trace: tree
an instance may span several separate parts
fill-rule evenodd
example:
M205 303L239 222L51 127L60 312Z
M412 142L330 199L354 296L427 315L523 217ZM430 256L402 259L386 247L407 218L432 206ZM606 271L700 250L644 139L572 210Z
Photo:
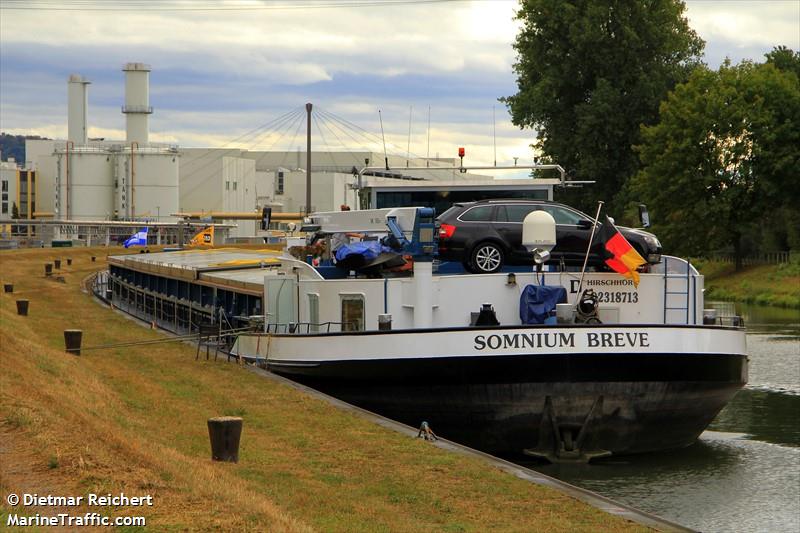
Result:
M7 161L10 157L21 163L25 163L25 140L27 139L38 140L47 138L36 135L15 135L3 133L0 133L0 155L2 155L2 160Z
M762 233L761 238L772 250L785 250L789 249L800 250L800 197L800 180L798 176L798 153L787 143L788 155L783 158L775 158L777 162L784 161L786 166L779 174L787 179L776 188L786 194L780 194L776 209L770 210L761 226ZM778 46L765 55L767 63L773 65L780 70L789 73L793 73L800 81L800 53L783 46ZM796 125L800 120L795 116L793 120ZM793 130L796 139L797 129Z
M780 70L787 72L793 72L800 79L800 52L796 52L784 46L778 46L765 55L768 63L773 65Z
M678 86L661 106L659 124L643 128L643 143L638 148L644 168L633 181L632 189L650 204L655 228L668 252L697 255L726 246L732 247L737 259L737 269L741 266L743 235L760 233L765 219L785 208L796 215L800 198L798 175L800 160L800 86L796 75L767 64L757 65L747 61L734 67L727 60L718 71L697 68L687 83Z
M624 199L619 194L625 181L639 169L638 159L632 147L640 142L640 124L653 124L657 121L659 103L676 84L686 80L691 69L698 63L704 43L689 27L683 15L686 6L679 0L522 0L516 17L524 23L514 45L517 55L514 71L517 75L518 94L500 99L509 106L513 123L522 128L538 128L538 139L534 147L542 153L545 160L560 164L577 179L596 180L597 184L577 193L573 191L565 199L588 210L592 199L612 200L616 196L619 207Z

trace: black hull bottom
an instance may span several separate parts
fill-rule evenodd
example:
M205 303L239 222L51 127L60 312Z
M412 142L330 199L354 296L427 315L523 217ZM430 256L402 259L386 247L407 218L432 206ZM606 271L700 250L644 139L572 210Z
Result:
M353 404L415 427L425 420L438 435L493 454L512 455L527 450L546 456L574 448L580 436L580 449L590 453L606 451L615 454L630 454L690 446L746 381L746 358L742 356L702 356L649 355L636 357L637 365L620 367L605 356L600 360L587 356L546 357L548 370L529 374L524 366L494 358L489 369L479 369L487 360L446 359L403 361L373 361L330 363L309 367L270 365L270 370ZM590 358L597 364L594 382L587 371ZM687 379L687 365L694 379Z

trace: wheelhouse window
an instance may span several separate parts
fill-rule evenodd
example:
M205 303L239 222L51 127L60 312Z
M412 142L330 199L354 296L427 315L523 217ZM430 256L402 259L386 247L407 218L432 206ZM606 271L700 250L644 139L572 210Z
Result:
M363 331L365 322L365 311L364 296L360 294L345 294L341 296L341 313L342 331Z
M315 293L306 294L308 298L309 324L309 332L314 333L319 333L319 295Z
M284 172L282 171L278 171L277 176L275 191L275 194L282 195L284 194Z

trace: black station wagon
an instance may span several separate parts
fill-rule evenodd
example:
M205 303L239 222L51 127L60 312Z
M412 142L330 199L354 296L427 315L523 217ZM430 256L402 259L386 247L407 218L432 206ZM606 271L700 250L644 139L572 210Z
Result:
M579 266L583 264L592 229L593 218L564 204L540 200L502 200L498 199L466 203L457 203L438 217L439 227L439 259L446 261L461 261L470 272L485 273L497 272L506 264L518 265L533 264L533 257L522 244L522 222L529 213L536 210L543 210L552 215L556 223L556 246L551 252L551 263L559 264L562 260L566 266ZM617 226L619 231L648 263L659 263L661 259L661 244L654 235L645 231ZM595 267L604 265L596 233L588 264Z

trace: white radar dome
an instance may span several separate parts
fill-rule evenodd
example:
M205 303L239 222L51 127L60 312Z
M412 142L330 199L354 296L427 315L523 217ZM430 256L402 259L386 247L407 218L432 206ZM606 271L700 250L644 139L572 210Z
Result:
M549 252L556 244L556 224L552 215L542 210L538 210L530 213L526 216L523 222L522 243L531 253L535 249L543 250Z

